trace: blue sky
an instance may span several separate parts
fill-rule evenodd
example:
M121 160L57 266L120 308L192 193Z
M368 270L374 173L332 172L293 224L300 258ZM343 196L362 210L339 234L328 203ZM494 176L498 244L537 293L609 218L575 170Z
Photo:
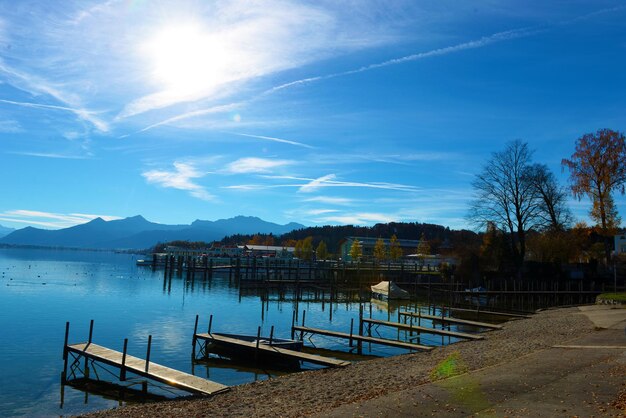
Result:
M158 1L136 0L83 1L0 1L0 225L58 228L85 222L98 215L108 220L140 214L157 223L188 223L196 219L213 220L243 214L279 223L370 225L385 221L428 222L459 228L468 226L466 219L472 179L492 152L500 150L506 142L519 138L530 143L536 161L547 164L564 184L568 173L561 173L560 160L571 155L578 136L602 128L626 131L626 3L619 1L470 1L442 0L266 1ZM576 218L586 220L590 202L571 201ZM619 211L626 217L626 198L616 198Z

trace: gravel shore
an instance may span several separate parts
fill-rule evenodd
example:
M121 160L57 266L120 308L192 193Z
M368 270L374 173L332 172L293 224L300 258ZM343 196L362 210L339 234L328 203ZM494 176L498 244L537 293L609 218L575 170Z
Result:
M484 340L463 342L436 349L430 352L416 353L361 362L341 369L326 369L293 374L265 381L238 386L223 394L208 398L190 398L138 405L134 405L88 414L89 417L160 417L186 416L199 417L209 416L286 417L310 415L330 410L341 405L378 397L431 381L431 374L438 364L453 354L471 371L509 361L556 344L560 344L594 331L594 325L576 308L563 308L539 312L531 318L507 322L502 330L487 332Z

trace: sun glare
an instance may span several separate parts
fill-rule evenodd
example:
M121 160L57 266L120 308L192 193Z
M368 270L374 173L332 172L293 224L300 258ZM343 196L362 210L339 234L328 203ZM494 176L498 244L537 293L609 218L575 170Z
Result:
M148 42L147 47L153 79L165 89L174 93L186 94L199 90L207 90L232 79L232 70L236 65L235 53L221 37L219 33L210 33L198 25L188 25L169 26L160 31Z

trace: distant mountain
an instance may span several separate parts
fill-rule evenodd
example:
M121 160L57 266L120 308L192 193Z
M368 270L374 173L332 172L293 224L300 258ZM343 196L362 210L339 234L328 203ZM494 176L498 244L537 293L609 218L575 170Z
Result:
M167 225L150 222L141 216L135 216L119 220L107 221L97 218L87 223L59 230L45 230L31 227L27 227L10 233L0 239L1 244L86 248L119 249L141 249L150 247L159 242L164 242L176 240L206 241L221 240L225 235L240 234L270 233L280 235L305 226L295 223L281 225L267 222L255 217L238 216L234 218L212 221L196 220L190 225Z
M0 227L0 238L1 238L9 234L14 231L15 231L15 229L2 226L1 224Z

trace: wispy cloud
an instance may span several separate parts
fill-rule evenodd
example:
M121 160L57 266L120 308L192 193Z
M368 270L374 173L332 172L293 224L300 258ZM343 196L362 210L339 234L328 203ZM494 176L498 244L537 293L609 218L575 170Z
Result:
M0 212L0 220L20 224L36 225L54 229L61 228L65 228L88 222L99 217L106 221L121 219L119 216L72 213L67 214L41 211L28 210L9 210L11 211Z
M428 51L413 54L385 61L364 66L351 70L324 75L305 78L276 86L263 93L270 94L280 90L296 86L310 83L364 72L389 66L396 65L432 57L445 55L471 49L475 49L483 47L499 42L506 41L529 36L539 33L544 30L537 27L530 27L498 32L478 39L460 43L450 46L435 49Z
M335 174L329 174L318 178L310 180L307 184L300 186L299 191L304 193L308 193L316 191L324 187L348 187L367 188L391 190L414 192L420 190L413 186L400 184L381 182L371 182L367 183L363 182L348 182L335 180L336 176Z
M277 159L268 159L262 158L251 157L247 158L241 158L227 165L225 171L232 174L253 173L270 173L273 169L294 164L294 161Z
M92 157L88 155L74 155L70 154L50 153L25 152L6 152L9 154L27 156L43 158L62 159L69 159L80 160L91 159Z
M261 139L266 140L293 145L308 148L313 148L315 147L299 142L285 139L274 137L265 136L240 133L233 133L231 134L240 136Z
M355 200L354 199L339 197L319 196L309 198L302 200L305 202L314 202L327 204L342 205L349 205L354 204Z
M142 176L151 184L156 184L162 187L188 191L190 195L199 199L207 201L211 201L215 200L215 196L210 193L202 186L192 180L204 177L207 173L197 169L194 164L187 162L174 162L174 171L160 170L150 170L142 173Z
M33 95L37 95L44 94L66 105L61 106L5 100L1 100L4 103L27 107L68 111L71 112L79 118L91 124L97 129L102 132L108 132L109 128L108 124L94 115L96 113L76 105L79 101L77 97L65 93L56 88L49 83L36 76L11 68L0 60L0 72L10 81L12 85Z
M359 213L340 215L327 216L321 217L315 220L316 223L330 223L360 225L370 225L374 223L385 223L394 222L398 220L395 216L382 213L359 212Z
M3 120L1 121L0 122L0 132L3 133L18 133L23 131L23 129L19 122L14 120Z

